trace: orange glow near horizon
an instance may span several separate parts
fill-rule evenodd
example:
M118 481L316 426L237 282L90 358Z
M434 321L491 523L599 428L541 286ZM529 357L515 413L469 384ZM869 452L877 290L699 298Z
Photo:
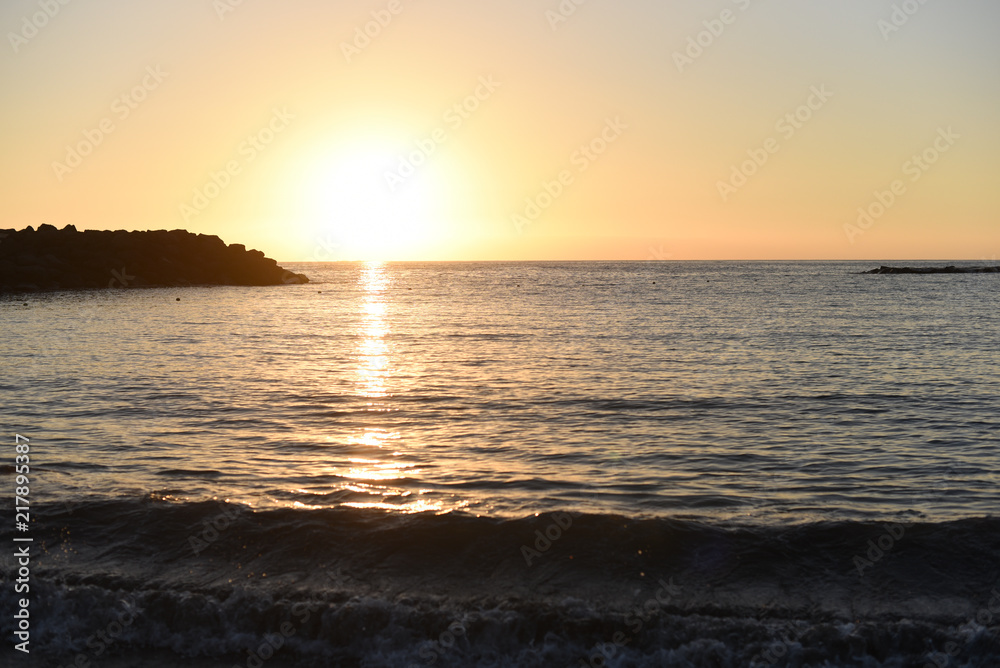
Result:
M17 36L24 19L38 11L37 3L17 0L0 7L0 22L14 35L0 69L11 104L0 110L8 140L0 160L0 179L8 188L1 228L74 224L80 229L187 229L258 249L280 261L374 260L753 259L981 259L1000 255L1000 192L992 187L1000 145L1000 89L994 71L1000 49L992 28L1000 19L1000 6L986 2L926 3L896 31L884 28L892 9L864 0L846 0L836 5L723 0L713 3L590 3L553 20L557 8L520 0L495 5L401 0L385 27L370 23L387 2L224 5L193 0L152 7L114 0L92 7L67 5L28 38ZM725 10L731 22L713 24Z

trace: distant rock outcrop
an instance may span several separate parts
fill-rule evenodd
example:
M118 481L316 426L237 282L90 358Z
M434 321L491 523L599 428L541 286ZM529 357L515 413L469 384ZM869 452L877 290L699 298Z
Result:
M942 274L965 273L1000 273L1000 265L994 266L972 267L957 267L953 266L939 267L921 267L917 268L907 267L896 267L882 266L879 268L861 273L868 274Z
M226 285L259 286L307 283L308 277L285 270L261 252L236 244L228 245L218 237L181 231L78 231L71 224L60 230L50 225L41 225L37 231L30 227L22 231L0 230L0 293L98 288L167 287L202 285Z

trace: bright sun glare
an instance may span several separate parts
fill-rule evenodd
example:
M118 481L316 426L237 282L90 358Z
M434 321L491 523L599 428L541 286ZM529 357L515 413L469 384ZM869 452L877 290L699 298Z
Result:
M309 182L305 196L309 199L311 241L325 251L314 258L329 260L388 260L410 257L439 243L444 235L440 214L441 191L435 186L439 182L433 165L425 165L402 183L391 183L385 176L396 168L399 157L389 151L358 148L347 151L340 151L334 157L318 160L309 174Z

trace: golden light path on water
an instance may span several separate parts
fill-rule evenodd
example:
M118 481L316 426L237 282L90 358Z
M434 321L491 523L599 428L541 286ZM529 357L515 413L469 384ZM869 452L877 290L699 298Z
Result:
M358 396L368 399L368 410L373 413L385 412L389 410L384 401L390 394L390 380L395 371L387 337L390 331L387 315L390 304L387 294L391 283L384 262L369 262L362 267L358 282L362 295L360 307L360 322L356 355L358 365L354 382ZM386 498L396 497L407 498L413 496L412 491L391 486L392 481L419 475L421 471L415 464L401 461L402 453L392 448L394 442L400 439L400 433L372 427L365 427L356 433L348 436L346 443L352 449L361 447L372 453L385 452L384 456L352 457L347 460L350 466L336 468L333 473L351 481L344 489ZM376 508L410 513L442 510L441 503L430 503L418 497L426 491L418 490L416 497L403 503L375 502L347 502L342 505L358 508Z

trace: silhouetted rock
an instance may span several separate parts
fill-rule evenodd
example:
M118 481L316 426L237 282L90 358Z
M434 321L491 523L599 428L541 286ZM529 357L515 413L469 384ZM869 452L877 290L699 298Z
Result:
M183 230L130 232L124 231L78 231L70 224L61 230L44 223L36 230L30 227L20 231L0 229L0 292L19 292L70 289L208 285L231 285L260 286L307 283L308 277L285 270L262 253L239 244L226 245L219 237L191 233Z
M1000 273L1000 265L994 266L972 267L964 267L962 268L953 266L939 267L922 267L918 268L906 267L896 267L882 266L879 268L861 273L868 274L943 274L966 273Z

